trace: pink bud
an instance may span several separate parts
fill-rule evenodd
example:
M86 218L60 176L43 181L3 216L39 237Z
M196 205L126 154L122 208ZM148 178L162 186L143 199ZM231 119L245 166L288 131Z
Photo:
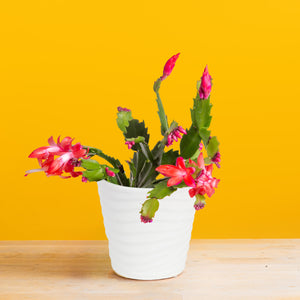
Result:
M198 202L200 203L194 204L194 206L195 210L199 210L204 208L205 206L206 205L202 202Z
M123 108L119 106L118 108L117 108L119 112L125 111L127 112L131 111L129 110L131 109Z
M177 126L179 127L177 128L180 133L187 134L186 130L181 126Z
M145 216L142 215L140 216L141 222L146 223L150 223L154 220Z
M202 76L201 79L201 84L199 89L199 93L200 99L206 99L209 97L211 90L211 77L208 71L208 67L206 66Z
M221 160L221 156L219 151L218 151L211 160L213 161L211 162L214 162L218 168L220 168L220 164L219 163Z
M125 143L128 147L128 149L130 149L134 146L135 142L133 141L125 141Z
M111 177L115 177L115 173L112 171L108 169L110 168L106 167L105 170L107 175Z
M87 178L82 176L82 182L86 183L88 180Z
M166 63L164 67L163 74L163 76L159 79L163 80L168 77L171 73L180 54L181 53L179 53L175 55L170 58Z
M199 149L201 152L203 148L203 144L201 142L199 145Z

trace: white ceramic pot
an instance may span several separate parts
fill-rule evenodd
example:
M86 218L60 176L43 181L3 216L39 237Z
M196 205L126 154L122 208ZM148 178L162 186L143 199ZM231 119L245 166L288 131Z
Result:
M116 185L103 180L98 182L98 186L106 235L109 242L109 254L113 270L120 276L133 279L148 280L162 279L176 276L184 271L191 235L195 211L193 206L194 200L188 196L188 188L183 188L179 189L171 195L159 201L160 203L159 209L156 213L152 223L142 223L140 220L140 212L142 204L146 199L149 188L135 188Z

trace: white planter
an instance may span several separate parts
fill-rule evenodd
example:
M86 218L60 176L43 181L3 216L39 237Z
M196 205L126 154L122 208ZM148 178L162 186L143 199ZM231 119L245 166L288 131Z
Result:
M184 271L191 235L195 211L193 206L194 200L188 196L188 188L181 188L171 195L161 200L159 209L156 214L152 223L142 223L140 220L140 213L141 207L147 196L148 188L136 188L128 187L112 184L104 180L98 182L98 186L106 235L109 242L109 254L113 270L119 275L127 278L145 280L150 280L167 278L176 276Z

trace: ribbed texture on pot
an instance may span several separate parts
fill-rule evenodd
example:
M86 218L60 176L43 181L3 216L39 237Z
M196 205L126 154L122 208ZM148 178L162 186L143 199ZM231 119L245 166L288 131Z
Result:
M194 200L188 196L188 188L179 189L170 196L160 200L160 205L152 223L142 223L140 220L140 212L142 204L146 199L147 193L150 189L125 187L109 183L103 180L98 182L99 193L106 234L109 242L109 253L113 270L118 274L124 277L135 279L150 280L166 278L175 276L179 274L184 270L190 241L195 211L193 206Z

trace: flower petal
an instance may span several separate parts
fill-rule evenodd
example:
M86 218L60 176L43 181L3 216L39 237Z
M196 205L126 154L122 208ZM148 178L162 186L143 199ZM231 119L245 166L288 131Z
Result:
M181 183L183 178L181 177L183 176L176 176L172 177L168 180L167 185L168 186L170 187L171 186L177 185Z
M183 158L182 157L178 157L176 161L176 166L182 169L186 169L185 162Z
M187 174L187 175L183 177L183 179L186 185L191 187L195 187L196 185L193 177L189 174Z

